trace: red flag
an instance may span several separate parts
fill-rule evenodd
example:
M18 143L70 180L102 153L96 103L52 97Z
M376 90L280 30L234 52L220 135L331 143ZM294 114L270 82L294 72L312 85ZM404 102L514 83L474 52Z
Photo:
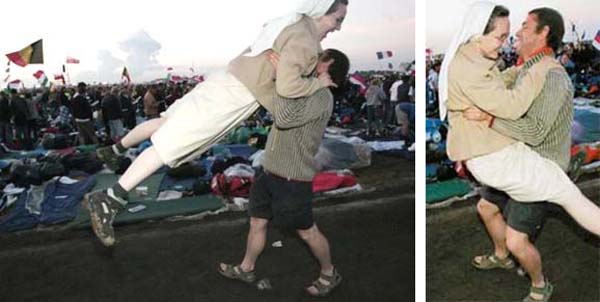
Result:
M393 55L392 51L386 51L387 58L388 57L392 57Z
M174 69L171 67L167 67L166 71L167 69L167 71L171 71Z
M80 60L67 56L66 61L67 64L79 64L80 62Z
M366 93L367 87L366 81L362 75L357 72L356 73L352 75L349 79L350 82L352 83L360 86L359 92L362 94Z

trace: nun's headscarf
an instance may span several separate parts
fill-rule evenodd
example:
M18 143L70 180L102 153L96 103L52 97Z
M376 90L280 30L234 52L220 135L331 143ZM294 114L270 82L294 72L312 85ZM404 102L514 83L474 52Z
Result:
M244 55L249 56L255 56L266 50L271 49L276 39L283 30L288 26L300 20L303 14L313 18L323 17L334 2L334 0L302 0L298 7L285 16L270 20L264 26L256 41L252 44L250 52Z
M447 109L446 105L448 96L448 69L460 46L467 42L476 35L482 35L496 4L489 2L480 1L472 4L464 18L461 29L456 33L450 45L445 54L441 67L438 86L439 90L439 109L440 119L444 120L447 113Z

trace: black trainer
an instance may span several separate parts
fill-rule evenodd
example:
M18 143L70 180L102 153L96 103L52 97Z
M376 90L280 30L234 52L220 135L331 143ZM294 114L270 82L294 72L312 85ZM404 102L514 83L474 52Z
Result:
M121 156L115 153L112 146L108 146L106 147L102 147L97 149L96 152L98 159L99 159L104 163L105 163L110 170L115 171L119 169L119 164L120 158Z
M86 206L90 214L90 218L93 230L96 235L105 246L109 247L115 244L115 239L114 230L112 225L115 217L124 207L121 203L118 202L116 198L109 195L105 189L101 191L97 191L86 195L84 203Z

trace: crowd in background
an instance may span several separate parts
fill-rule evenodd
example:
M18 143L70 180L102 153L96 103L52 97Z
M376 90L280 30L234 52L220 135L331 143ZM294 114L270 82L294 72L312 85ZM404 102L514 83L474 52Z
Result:
M50 88L24 89L20 90L6 89L0 92L0 142L10 149L19 150L31 150L37 146L47 134L64 133L72 140L71 145L84 144L97 144L106 145L116 142L141 121L157 117L171 105L196 86L192 83L167 81L153 84L127 85L88 85L81 83L75 86L54 86ZM364 72L367 88L349 83L335 91L335 108L330 125L366 130L364 135L371 137L401 136L414 141L414 74L402 74L390 72ZM270 115L262 108L251 120L262 124L269 123Z

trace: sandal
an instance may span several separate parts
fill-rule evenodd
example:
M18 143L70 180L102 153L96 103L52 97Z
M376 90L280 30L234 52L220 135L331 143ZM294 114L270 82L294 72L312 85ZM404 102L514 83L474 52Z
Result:
M475 268L483 270L488 270L497 268L506 269L511 269L515 267L515 263L511 258L507 256L506 258L502 259L494 254L490 255L483 255L474 257L471 263Z
M218 266L218 272L223 276L230 279L242 281L246 283L251 283L255 281L256 277L254 270L249 272L244 272L239 265L235 265L221 263L225 265L225 269L222 269L221 265Z
M530 289L530 294L522 300L525 302L544 302L549 301L551 296L553 292L554 286L547 280L545 280L545 286L540 288L538 287L531 286ZM535 299L531 297L531 294L536 294L542 296L542 299Z
M307 293L313 296L322 297L326 296L342 282L342 276L338 273L337 269L334 268L332 277L321 273L318 279L313 282L310 286L306 288ZM315 294L307 289L313 287L317 290Z

